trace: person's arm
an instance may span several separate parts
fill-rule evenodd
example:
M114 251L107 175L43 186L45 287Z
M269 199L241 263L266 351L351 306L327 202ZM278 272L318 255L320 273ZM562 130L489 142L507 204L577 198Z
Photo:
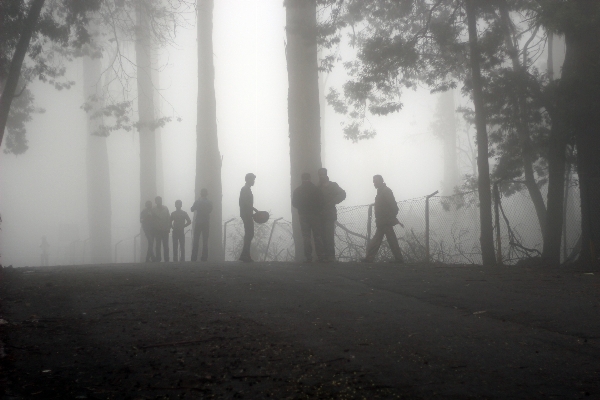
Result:
M255 212L259 212L259 210L253 207L253 209Z
M174 224L174 218L172 213L170 216L170 221L169 225L171 229L172 227L174 230L173 222Z
M345 200L346 196L346 192L338 185L337 184L337 189L334 198L334 204L338 204Z
M194 203L191 208L191 210L190 208L191 212L195 212L197 207L197 202L194 202Z
M292 195L292 205L294 208L298 208L298 192L297 194L298 189L295 189Z
M191 225L192 222L188 214L186 212L185 214L185 223L184 228L190 225Z

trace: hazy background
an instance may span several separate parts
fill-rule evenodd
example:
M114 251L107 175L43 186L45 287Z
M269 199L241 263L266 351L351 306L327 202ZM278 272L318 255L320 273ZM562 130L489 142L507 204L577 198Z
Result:
M218 0L214 12L214 48L219 144L223 160L223 219L238 216L238 195L247 171L257 174L254 192L256 208L270 210L274 217L290 218L289 147L287 113L287 69L285 55L285 10L281 1L261 0ZM36 104L46 110L27 125L30 149L22 156L0 154L1 264L18 266L39 265L41 236L46 235L50 244L50 264L61 263L59 247L67 241L88 239L85 171L86 139L86 113L80 108L84 100L82 85L82 61L77 60L69 66L68 77L79 83L69 90L58 91L37 81L30 86L36 97ZM430 128L438 97L424 89L403 92L404 109L396 115L369 120L378 133L375 138L355 144L344 139L341 126L343 117L326 108L323 165L328 168L330 177L346 190L347 198L341 206L371 203L375 195L371 180L373 174L382 174L398 200L425 195L439 189L442 178L442 142L435 138ZM162 131L162 151L164 178L163 202L173 211L175 200L182 199L184 210L189 210L194 198L195 155L196 143L197 61L195 20L191 20L191 28L178 31L177 48L163 49L161 56L160 88L163 98L161 105L163 114L182 118L182 122L170 122ZM108 139L112 203L113 242L131 238L139 232L139 142L137 132L115 132ZM340 87L346 77L340 65L328 77L327 86ZM455 94L457 103L466 101Z

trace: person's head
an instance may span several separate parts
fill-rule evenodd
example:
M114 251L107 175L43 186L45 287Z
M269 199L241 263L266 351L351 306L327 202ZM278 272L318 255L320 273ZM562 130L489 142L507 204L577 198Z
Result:
M245 175L245 179L246 185L251 186L253 186L255 182L256 177L253 173L249 173Z
M301 178L302 181L305 182L310 182L311 180L311 178L310 173L304 172L306 173L302 173Z
M200 192L201 197L207 197L208 195L208 190L206 188L202 188Z
M160 207L161 205L162 207L162 197L160 196L156 196L155 201L156 205Z
M182 201L180 200L176 200L175 205L175 206L177 210L181 209L182 205Z
M374 187L378 189L379 188L383 186L384 182L383 177L380 175L374 175L373 177L373 181Z
M146 209L151 209L152 207L152 202L149 200L145 202L145 205Z
M325 183L329 181L327 170L326 168L320 168L318 171L318 176L319 180L321 183Z

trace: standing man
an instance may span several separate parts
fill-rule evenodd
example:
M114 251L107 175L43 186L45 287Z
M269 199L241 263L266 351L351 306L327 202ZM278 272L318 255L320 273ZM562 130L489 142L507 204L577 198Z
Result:
M146 262L155 261L155 257L153 252L154 240L155 220L152 208L152 203L149 199L145 204L145 209L141 211L140 217L140 221L142 225L142 228L147 239L148 247L146 257Z
M309 172L301 174L302 184L294 190L292 198L292 204L298 211L303 240L305 257L307 262L312 262L312 251L313 253L312 243L313 237L315 246L317 258L320 261L324 259L321 233L320 218L323 206L323 195L320 189L316 185L311 182L311 178Z
M399 209L392 191L385 183L381 175L374 175L373 180L374 186L377 190L374 207L375 211L376 225L376 231L367 248L367 253L365 258L360 261L366 262L373 262L380 248L384 235L386 236L388 243L397 263L403 263L403 259L396 235L393 228L395 224L400 224L397 218Z
M173 261L178 262L179 248L181 253L180 261L185 261L185 228L191 224L191 220L187 212L181 210L182 204L182 200L176 200L175 204L176 210L171 213L171 226L173 230L172 236L173 248Z
M318 169L319 187L323 195L323 208L321 214L321 230L324 252L324 261L331 262L335 261L335 225L337 218L337 212L336 205L343 201L346 197L346 192L336 183L329 180L326 167Z
M210 214L213 208L212 202L207 198L208 194L208 190L206 188L202 188L200 192L200 199L196 200L191 208L191 212L197 212L196 221L193 233L193 243L191 260L194 262L197 261L199 242L200 236L202 235L203 246L202 251L201 261L207 261L208 255L208 243L210 219Z
M153 214L155 219L155 249L156 261L161 261L161 242L164 250L164 261L169 262L169 252L168 239L171 226L171 220L168 208L162 204L162 198L158 195L155 199L156 206L153 210Z
M251 188L254 185L256 177L252 172L245 175L245 183L240 192L239 202L240 212L240 216L244 224L244 242L242 251L239 260L243 262L253 262L250 253L250 248L254 233L254 225L253 214L258 211L253 205L253 194Z

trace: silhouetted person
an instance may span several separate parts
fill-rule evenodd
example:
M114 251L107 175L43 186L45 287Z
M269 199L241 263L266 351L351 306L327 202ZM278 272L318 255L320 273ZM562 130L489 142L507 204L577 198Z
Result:
M146 257L146 262L155 261L154 251L153 250L154 244L155 219L154 214L152 208L152 203L149 199L145 204L145 209L141 211L140 217L140 221L142 225L142 228L147 239L148 247Z
M176 200L175 204L176 210L171 213L171 226L173 230L172 234L173 248L173 259L176 263L178 261L178 257L180 254L180 261L185 261L185 228L191 224L191 220L187 212L181 210L182 204L182 200Z
M49 262L49 253L48 251L50 246L47 240L46 236L42 236L42 242L40 246L40 247L42 251L41 258L41 266L48 266Z
M324 252L324 261L335 261L335 225L337 218L337 212L336 205L343 201L346 197L346 192L336 183L329 180L326 167L318 169L319 187L322 192L324 204L321 214L321 230Z
M197 212L195 225L193 233L193 245L191 258L192 262L197 260L200 236L202 236L202 241L203 243L201 261L207 261L208 257L208 242L210 226L210 213L212 212L213 208L212 202L208 198L208 191L206 188L202 188L200 192L200 199L196 200L191 208L191 212Z
M253 262L250 253L250 248L254 233L254 225L253 214L258 211L253 205L253 194L251 188L255 182L256 176L249 172L245 177L245 183L240 192L239 202L240 210L240 216L244 224L244 242L242 251L239 260L245 262Z
M311 182L311 178L309 173L303 173L301 177L303 183L293 191L292 204L298 211L303 240L305 257L307 262L312 262L312 238L314 238L315 249L318 260L324 260L321 232L321 214L323 207L323 195L320 189L316 185Z
M376 232L368 245L366 257L360 261L367 262L373 262L380 248L384 235L386 236L389 245L396 262L403 263L403 259L396 235L393 228L395 224L399 224L397 217L399 209L392 191L385 183L381 175L375 175L372 182L377 190L374 207L376 223Z
M164 251L164 261L169 261L169 251L168 240L171 227L171 220L168 208L162 204L162 198L158 195L155 199L156 206L153 210L153 214L155 218L155 255L157 261L161 261L161 243Z

